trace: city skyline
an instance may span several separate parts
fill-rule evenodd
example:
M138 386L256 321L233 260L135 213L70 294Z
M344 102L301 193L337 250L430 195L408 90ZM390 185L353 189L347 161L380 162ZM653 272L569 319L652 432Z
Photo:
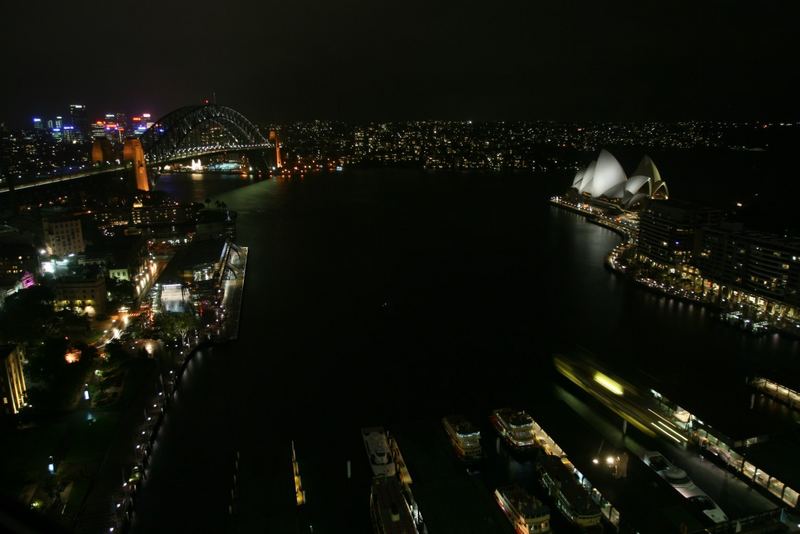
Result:
M54 6L43 14L26 5L9 6L2 34L2 59L15 82L0 89L0 120L19 127L36 114L58 114L54 100L86 104L93 113L113 111L123 102L132 109L168 110L213 96L258 121L320 119L368 121L419 119L506 120L608 120L755 119L794 120L799 112L785 70L793 49L791 18L780 3L749 5L713 3L660 6L568 4L555 6L506 3L488 10L478 4L378 6L356 1L343 6L308 1L303 5L240 4L222 11L209 4L140 4L131 13L115 6ZM70 43L55 55L51 39L31 37L58 26L83 28L68 34ZM108 20L129 20L127 27L107 29Z
M592 3L572 0L475 2L255 1L232 2L135 2L9 5L0 21L0 58L8 76L0 87L0 456L0 530L61 531L79 534L176 532L521 533L800 533L800 226L795 179L800 112L793 84L794 16L783 3Z

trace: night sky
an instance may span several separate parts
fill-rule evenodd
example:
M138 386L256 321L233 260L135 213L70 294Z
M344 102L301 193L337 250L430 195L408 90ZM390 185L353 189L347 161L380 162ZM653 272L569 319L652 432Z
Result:
M463 119L486 120L543 119L568 120L615 120L711 118L796 120L800 114L795 93L797 63L796 20L788 2L646 2L496 1L274 0L213 2L206 0L103 2L11 2L3 7L0 22L0 54L2 69L0 120L14 126L28 125L32 115L65 114L68 103L87 103L91 118L111 111L164 113L216 92L218 103L230 105L256 120L337 119L348 120Z

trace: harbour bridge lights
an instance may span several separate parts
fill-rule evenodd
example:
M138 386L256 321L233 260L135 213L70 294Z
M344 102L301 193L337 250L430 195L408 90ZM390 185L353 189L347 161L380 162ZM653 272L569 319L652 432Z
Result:
M594 372L594 381L602 386L609 391L617 395L622 396L624 392L623 388L620 384L604 374L600 372Z

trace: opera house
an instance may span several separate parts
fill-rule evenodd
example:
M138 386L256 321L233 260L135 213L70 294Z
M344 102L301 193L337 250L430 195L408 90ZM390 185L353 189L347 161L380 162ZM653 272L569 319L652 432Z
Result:
M585 169L578 171L572 183L571 190L576 192L583 197L588 197L595 200L610 202L626 210L639 210L649 199L667 199L669 195L668 189L652 159L645 154L632 176L628 178L621 165L611 153L603 149L596 160L592 161Z

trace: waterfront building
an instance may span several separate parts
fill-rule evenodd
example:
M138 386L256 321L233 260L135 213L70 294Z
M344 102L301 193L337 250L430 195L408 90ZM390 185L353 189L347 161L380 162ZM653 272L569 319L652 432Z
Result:
M4 415L15 415L26 403L26 384L22 364L24 354L21 345L0 345L0 402L0 409Z
M796 458L796 452L800 446L800 434L796 427L799 418L790 411L775 409L772 399L758 397L745 385L729 385L723 390L719 389L711 396L693 389L659 383L659 391L649 388L650 394L658 403L661 412L678 428L683 429L690 440L736 472L740 476L761 487L787 506L797 510L800 503L800 467Z
M800 305L800 240L759 232L745 230L741 225L725 224L719 226L705 227L699 232L695 262L706 282L706 286L725 298L734 298L733 291L742 291L762 299L761 305L768 307L770 301L796 306Z
M133 204L131 215L133 225L145 228L156 226L168 226L194 223L196 214L198 209L197 205L185 203L179 203L168 198L153 195L143 197L138 201Z
M228 265L228 258L231 253L238 253L238 247L232 243L219 239L194 241L178 249L175 255L157 279L157 287L160 292L159 302L162 309L168 311L186 311L191 303L216 298Z
M695 245L695 235L700 227L719 223L722 218L722 212L716 209L698 206L689 203L672 200L654 200L649 203L639 216L639 232L637 250L640 259L649 260L662 267L674 268L690 263Z
M74 216L67 214L54 214L43 217L43 233L45 248L48 254L54 256L65 256L71 254L83 253L85 249L85 243L80 219Z
M571 189L587 199L611 201L618 206L627 209L639 209L651 199L667 199L669 194L667 186L659 171L650 157L646 155L642 159L632 177L628 178L618 160L607 150L603 149L596 160L590 162L586 168L578 171L574 177Z

